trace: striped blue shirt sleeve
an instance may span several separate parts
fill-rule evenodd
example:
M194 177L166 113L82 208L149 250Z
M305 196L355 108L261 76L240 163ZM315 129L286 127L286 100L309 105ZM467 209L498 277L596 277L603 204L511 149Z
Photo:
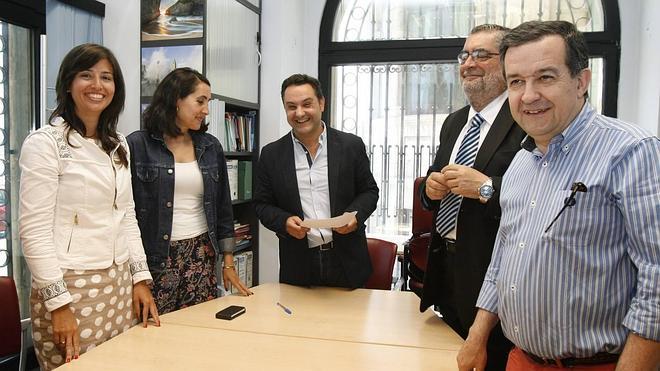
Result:
M637 287L629 309L623 321L625 327L642 337L660 342L660 194L658 181L660 180L660 140L656 137L649 137L641 140L624 155L613 168L614 191L615 201L624 216L627 235L630 240L627 251L637 270Z

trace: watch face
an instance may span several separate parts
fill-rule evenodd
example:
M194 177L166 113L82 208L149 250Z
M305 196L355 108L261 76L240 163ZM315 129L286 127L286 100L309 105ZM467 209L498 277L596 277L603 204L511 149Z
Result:
M494 188L490 185L483 185L479 190L480 196L484 198L489 198L493 195L494 191Z

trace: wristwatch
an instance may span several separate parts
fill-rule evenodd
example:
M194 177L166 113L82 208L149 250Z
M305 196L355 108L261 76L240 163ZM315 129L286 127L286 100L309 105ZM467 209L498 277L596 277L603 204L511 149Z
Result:
M489 178L478 188L479 194L479 198L480 202L485 203L491 198L494 193L493 183L491 178Z

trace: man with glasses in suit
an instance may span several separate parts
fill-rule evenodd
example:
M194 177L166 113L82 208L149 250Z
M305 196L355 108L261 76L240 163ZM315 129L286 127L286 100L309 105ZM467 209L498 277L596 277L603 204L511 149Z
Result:
M462 337L466 338L477 311L475 304L491 255L500 217L499 194L502 176L520 146L524 133L511 117L504 80L498 55L500 41L508 29L499 25L485 24L472 29L459 56L461 83L469 104L448 116L441 129L439 145L433 165L429 168L427 177L420 190L423 206L434 211L435 226L432 233L420 310L424 311L433 304L440 312L445 322ZM497 327L488 341L488 370L503 370L511 344Z

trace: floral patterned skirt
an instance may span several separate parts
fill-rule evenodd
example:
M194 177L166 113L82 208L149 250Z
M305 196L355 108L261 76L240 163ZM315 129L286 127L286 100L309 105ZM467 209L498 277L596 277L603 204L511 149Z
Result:
M159 314L163 314L217 298L216 255L207 233L188 239L170 242L169 255L167 259L165 268L161 271L152 273L154 280L152 292L157 305Z

